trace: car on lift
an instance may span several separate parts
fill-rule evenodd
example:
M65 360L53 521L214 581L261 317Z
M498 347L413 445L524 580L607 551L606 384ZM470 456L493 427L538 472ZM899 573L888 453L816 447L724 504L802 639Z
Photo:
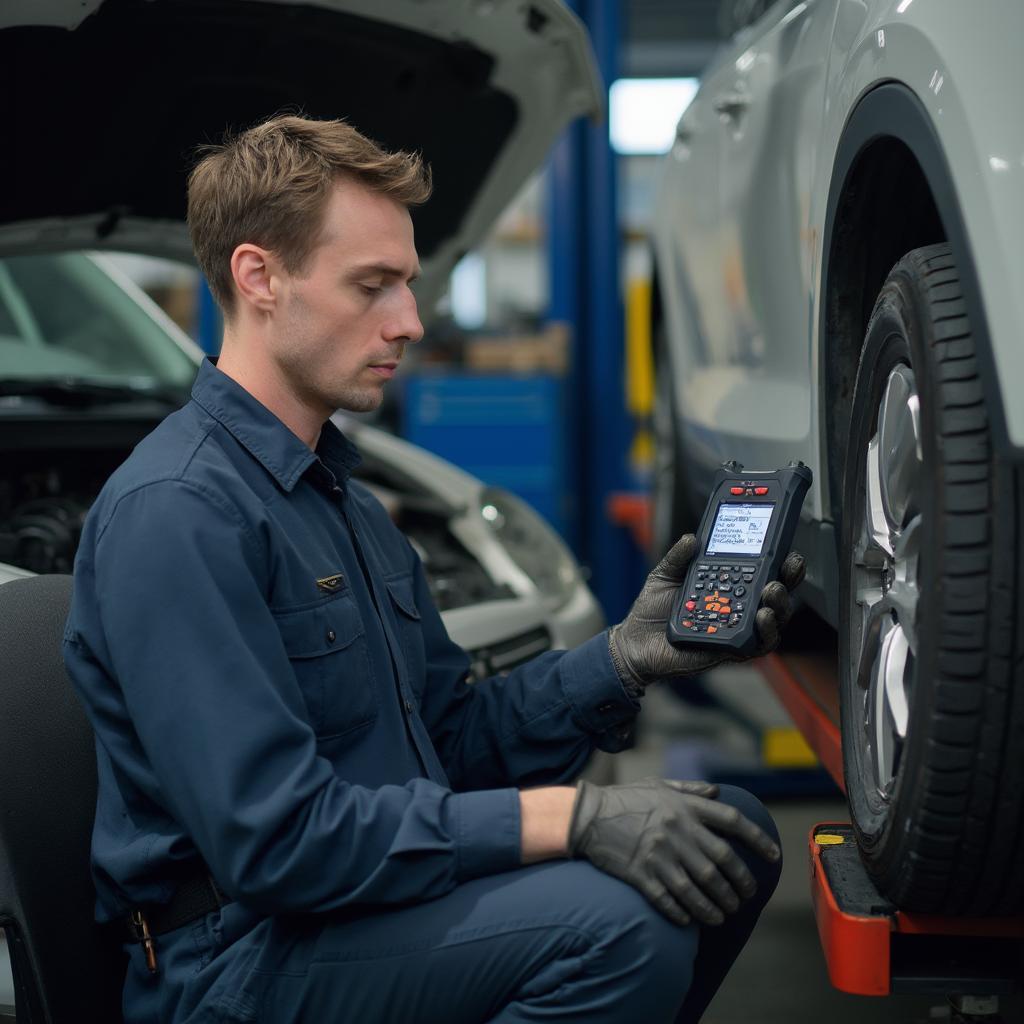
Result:
M666 155L653 218L655 281L652 324L657 369L655 529L661 544L696 522L716 466L729 458L765 470L801 458L816 474L796 543L808 557L807 604L838 634L839 701L846 792L862 855L880 890L905 909L960 914L1019 913L1024 907L1020 846L1024 825L1024 465L1024 289L1024 137L1015 71L1024 7L1015 0L996 0L980 8L950 0L727 0L721 5L727 40L711 63Z
M0 174L0 557L0 583L28 572L69 571L83 515L107 476L149 430L186 399L200 352L103 254L128 252L192 261L185 215L185 179L195 148L287 108L318 117L344 117L386 147L420 151L432 169L435 188L430 203L412 212L423 273L416 287L421 313L427 324L457 260L480 241L571 119L600 111L603 95L584 27L559 0L531 0L523 4L462 3L382 5L366 0L210 0L202 5L169 0L50 0L0 6L0 93L4 98L6 148ZM449 633L470 652L477 676L495 674L550 647L571 647L602 628L602 615L574 560L555 534L520 500L365 424L347 418L342 425L363 452L362 479L375 491L420 553ZM9 1003L10 976L0 979L0 1005Z

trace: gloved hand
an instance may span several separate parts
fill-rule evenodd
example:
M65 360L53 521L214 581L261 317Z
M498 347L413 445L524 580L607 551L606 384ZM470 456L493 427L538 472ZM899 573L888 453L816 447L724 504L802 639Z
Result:
M676 593L685 580L688 566L699 547L696 536L688 534L680 538L651 573L625 619L609 631L609 648L613 663L621 679L641 693L646 686L659 679L700 673L726 661L736 660L736 656L723 651L676 648L666 638L667 625ZM770 582L763 588L754 623L762 642L754 656L768 653L778 645L781 630L792 614L789 594L804 578L805 560L798 552L790 552L780 568L779 580Z
M756 891L756 883L750 871L723 836L739 839L764 858L777 862L782 852L762 830L733 807L716 802L717 787L708 783L647 778L629 785L599 786L580 780L569 829L569 855L587 859L597 867L637 888L665 917L682 926L694 919L711 926L720 924Z

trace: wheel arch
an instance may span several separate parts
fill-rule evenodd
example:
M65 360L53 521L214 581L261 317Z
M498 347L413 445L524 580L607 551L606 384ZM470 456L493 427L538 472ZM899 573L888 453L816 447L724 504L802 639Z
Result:
M1006 441L1006 428L977 274L952 175L937 133L923 104L905 85L889 81L870 90L859 101L847 121L834 159L823 237L822 298L818 325L822 356L819 373L820 394L828 398L822 402L828 475L828 507L840 537L841 494L854 384L866 327L877 295L892 266L911 249L943 241L950 243L960 273L981 367L981 375L996 445Z

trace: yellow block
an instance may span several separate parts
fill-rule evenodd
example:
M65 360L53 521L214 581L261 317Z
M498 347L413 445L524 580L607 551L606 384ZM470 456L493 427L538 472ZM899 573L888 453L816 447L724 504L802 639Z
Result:
M649 280L635 279L628 282L626 289L626 408L633 415L639 417L650 415L654 400L654 381L653 354L650 325L652 286Z
M799 731L792 727L779 727L765 730L762 740L762 759L765 766L777 768L815 767L819 763L817 757Z
M825 846L830 845L844 845L844 838L838 835L826 833L819 833L814 837L817 845Z

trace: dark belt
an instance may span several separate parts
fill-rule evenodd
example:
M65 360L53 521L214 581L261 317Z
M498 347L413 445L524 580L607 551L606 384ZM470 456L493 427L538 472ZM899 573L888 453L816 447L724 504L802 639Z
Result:
M165 904L153 904L135 908L125 917L121 919L128 941L140 943L145 951L149 969L155 973L156 963L153 938L173 931L197 920L231 902L230 898L220 890L210 875L202 874L182 881L176 888L169 902Z

